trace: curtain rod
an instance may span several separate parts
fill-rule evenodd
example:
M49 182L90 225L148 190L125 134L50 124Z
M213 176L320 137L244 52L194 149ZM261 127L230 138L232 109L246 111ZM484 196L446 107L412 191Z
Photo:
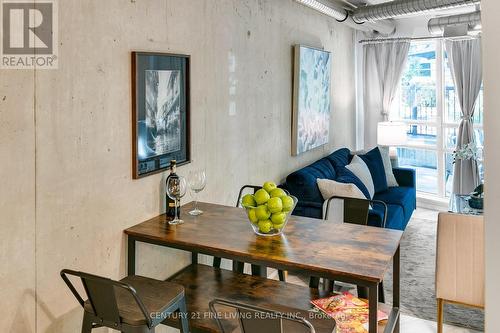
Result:
M450 37L437 36L425 37L409 37L387 38L382 38L368 39L360 40L359 43L374 43L395 42L411 41L420 40L424 40L445 39L457 40L460 39L473 39L478 38L481 36L479 35L477 36L472 36Z

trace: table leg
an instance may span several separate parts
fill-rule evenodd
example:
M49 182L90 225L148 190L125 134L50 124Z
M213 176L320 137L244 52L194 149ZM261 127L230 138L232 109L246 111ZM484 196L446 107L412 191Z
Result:
M263 277L267 278L267 267L265 266L255 265L253 264L251 265L252 275L257 276Z
M378 329L377 313L378 311L378 289L379 291L378 283L374 283L376 284L371 285L368 290L369 296L368 294L369 300L369 333L377 333Z
M399 246L393 258L393 307L400 309L400 248ZM398 316L398 318L394 329L394 333L399 333L400 329L400 321Z
M128 252L127 254L128 258L128 262L127 267L129 276L135 275L135 271L136 253L136 241L133 237L129 236L128 237Z
M198 253L196 252L192 252L192 263L193 265L198 264Z

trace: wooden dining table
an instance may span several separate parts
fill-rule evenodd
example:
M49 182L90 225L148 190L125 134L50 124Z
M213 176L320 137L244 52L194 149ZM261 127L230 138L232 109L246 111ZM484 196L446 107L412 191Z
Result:
M192 265L198 265L198 253L258 265L265 272L267 267L353 284L368 288L369 316L369 333L384 332L399 332L400 278L400 243L403 231L350 224L333 224L317 219L295 216L291 216L282 235L270 237L256 235L252 230L244 209L209 203L199 203L199 208L205 212L200 216L182 215L184 223L180 225L169 225L165 214L155 217L125 230L128 237L128 275L134 275L137 261L136 254L136 242L143 242L192 252ZM393 294L392 307L378 303L379 285L392 265L393 272ZM377 311L381 308L390 317L383 325L377 324ZM183 213L191 210L194 206L190 203L182 207ZM204 270L190 269L189 274L193 274ZM173 279L179 279L178 273ZM282 285L275 284L277 289ZM272 283L284 283L278 281Z

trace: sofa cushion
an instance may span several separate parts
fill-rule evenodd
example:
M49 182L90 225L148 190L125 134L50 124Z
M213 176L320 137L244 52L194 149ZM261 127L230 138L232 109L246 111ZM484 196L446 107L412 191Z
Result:
M378 147L381 155L384 167L386 178L388 188L389 187L394 187L399 186L399 185L395 177L392 166L389 147Z
M347 197L352 198L365 199L365 195L361 191L355 184L349 183L341 183L334 180L328 179L317 179L317 184L320 191L322 195L324 200L328 200L330 198L334 196Z
M415 189L410 187L390 187L386 191L375 194L374 199L382 201L388 204L395 205L399 205L403 210L405 220L409 220L415 207L416 195Z
M323 199L316 182L318 178L321 179L336 179L336 172L329 160L324 158L316 162L289 175L286 179L286 187L288 191L299 199L299 201L314 202L322 203Z
M340 167L336 170L337 176L335 180L336 181L342 183L351 183L356 185L361 191L365 196L367 199L371 199L370 194L368 190L361 180L352 173L351 171L344 167Z
M350 150L346 148L342 148L334 152L328 156L326 157L336 169L340 167L345 167L350 161L352 157L351 158Z
M387 216L385 228L400 230L404 230L408 221L405 219L403 210L401 206L397 205L387 204ZM380 227L382 222L383 214L384 210L383 206L379 205L373 205L373 209L371 211L370 209L368 225L373 226Z
M373 180L369 169L365 162L358 156L354 156L350 164L344 167L353 173L363 183L367 189L369 193L369 199L373 198L375 192L374 187Z
M378 147L377 147L364 154L357 155L364 161L368 168L370 172L373 181L375 194L376 193L384 191L388 189L387 179L384 166L383 160L380 152Z

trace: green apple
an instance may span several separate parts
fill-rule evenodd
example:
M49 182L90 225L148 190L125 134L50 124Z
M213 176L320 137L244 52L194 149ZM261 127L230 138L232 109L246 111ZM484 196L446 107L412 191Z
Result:
M260 221L267 220L270 218L271 214L268 209L266 205L259 205L255 210L255 214L258 220Z
M258 223L259 220L256 215L256 209L252 209L254 208L248 210L247 214L250 221L255 224Z
M294 201L293 201L292 197L288 196L286 196L282 198L281 197L283 209L284 212L288 212L292 210L294 205Z
M283 212L278 212L280 213L275 213L271 215L271 220L272 222L275 226L276 228L276 225L281 225L286 221L287 215L287 214Z
M274 198L270 198L267 203L268 210L272 213L277 213L281 212L283 207L281 198L275 197Z
M264 189L260 189L255 193L254 198L255 200L258 205L262 205L266 203L270 198L270 197L269 193L265 190Z
M265 220L263 221L259 221L258 225L260 233L269 233L273 227L273 225L271 221L269 220Z
M273 228L277 230L280 230L284 227L284 223L280 224L273 224Z
M273 190L277 188L277 186L274 182L268 181L264 183L263 188L263 189L269 193Z
M287 195L285 191L284 190L279 188L274 188L270 193L271 198L276 197L281 198L286 196Z
M257 205L254 196L251 194L246 194L242 199L242 206L246 208L247 207L256 207Z

